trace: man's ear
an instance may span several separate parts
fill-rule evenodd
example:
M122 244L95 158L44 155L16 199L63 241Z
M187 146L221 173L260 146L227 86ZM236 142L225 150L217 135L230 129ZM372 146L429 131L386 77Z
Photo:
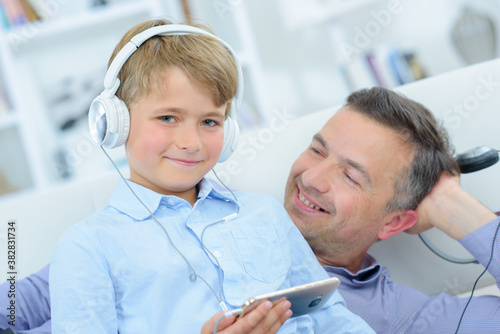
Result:
M399 233L400 232L410 228L417 222L418 217L417 213L413 210L407 210L400 213L395 213L393 217L388 219L390 220L379 230L378 235L379 239L383 240L388 238Z

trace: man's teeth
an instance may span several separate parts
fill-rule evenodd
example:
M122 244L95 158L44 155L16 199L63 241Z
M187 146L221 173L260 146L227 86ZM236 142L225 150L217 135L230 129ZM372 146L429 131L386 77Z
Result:
M306 198L299 193L299 198L303 203L311 208L312 208L318 211L325 211L320 208L321 207L315 206L316 205L310 203Z

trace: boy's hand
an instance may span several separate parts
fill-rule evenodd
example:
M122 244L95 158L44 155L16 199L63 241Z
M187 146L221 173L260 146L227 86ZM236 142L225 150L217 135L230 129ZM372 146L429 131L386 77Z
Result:
M292 313L290 309L291 305L289 301L285 300L273 305L271 302L267 301L261 303L253 310L249 312L243 317L236 321L236 316L231 316L220 321L217 331L218 334L274 334L279 330L285 321L291 317ZM201 334L213 334L214 327L216 322L224 313L220 312L207 321L202 327Z

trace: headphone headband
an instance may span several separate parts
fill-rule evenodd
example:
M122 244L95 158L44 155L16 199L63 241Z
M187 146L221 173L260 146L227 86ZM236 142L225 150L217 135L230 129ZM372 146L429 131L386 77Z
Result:
M186 25L167 24L147 29L136 35L118 52L107 70L104 81L104 90L92 103L89 109L89 127L92 138L101 146L111 148L123 145L127 140L130 128L130 116L126 104L115 95L120 83L118 77L119 71L132 54L147 40L154 36L162 36L196 34L211 37L223 45L231 54L237 68L238 76L237 90L232 102L229 114L224 123L224 141L219 162L225 161L236 149L239 135L236 110L241 106L243 90L243 76L241 66L238 57L228 44L216 36L202 29Z
M238 82L237 91L234 100L235 105L231 109L231 118L236 119L236 113L232 111L240 108L242 99L243 87L243 75L239 59L231 47L224 41L218 37L202 29L193 26L174 24L167 25L156 26L148 29L134 36L117 54L110 65L106 73L104 81L104 89L114 96L119 86L118 74L124 64L128 59L145 41L154 36L188 35L193 34L208 36L215 39L228 49L234 59L238 73Z

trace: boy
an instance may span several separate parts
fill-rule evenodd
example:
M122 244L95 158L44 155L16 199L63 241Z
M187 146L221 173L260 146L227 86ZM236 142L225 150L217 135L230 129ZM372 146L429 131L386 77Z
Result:
M118 184L108 206L82 222L69 228L58 241L51 264L50 280L53 333L198 333L206 321L222 310L238 308L248 297L329 277L317 262L307 244L278 202L265 195L217 191L204 177L218 161L223 147L224 127L238 84L238 68L229 50L213 37L194 33L170 36L152 36L137 47L119 69L116 94L130 112L130 130L125 130L125 147L130 170L130 182L123 180ZM364 333L372 331L362 320L346 310L340 295L336 293L325 308L309 316L298 317L286 322L282 330L289 333L346 331ZM111 62L134 36L153 27L169 25L168 21L154 20L137 25L124 35L112 55L108 72L116 66ZM276 332L290 314L288 301L274 306L274 324L269 328L262 322L259 328L267 332ZM245 317L224 330L230 334L232 328L244 331ZM269 302L253 313L270 309ZM102 126L114 121L110 117Z

